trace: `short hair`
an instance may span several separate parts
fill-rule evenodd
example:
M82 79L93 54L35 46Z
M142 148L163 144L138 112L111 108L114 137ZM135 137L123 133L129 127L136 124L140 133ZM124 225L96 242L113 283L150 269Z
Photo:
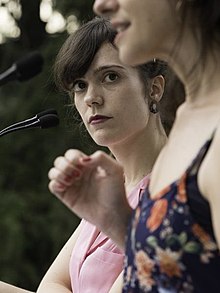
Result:
M68 38L61 48L57 56L54 67L54 73L55 81L58 87L65 91L70 91L71 84L76 79L85 75L91 64L97 52L104 43L109 43L117 49L114 44L114 40L117 33L112 27L110 21L107 20L100 17L96 17L85 23L71 35ZM145 64L136 66L135 66L139 71L142 78L152 78L160 74L164 76L166 73L167 63L160 60L153 60Z
M54 66L54 72L55 82L58 87L68 93L70 93L73 81L85 75L98 51L104 43L109 43L117 49L114 44L114 40L117 33L113 28L109 21L100 17L96 17L85 23L72 34L67 39L61 48L56 58ZM135 66L139 73L140 77L145 84L147 81L159 75L163 75L166 81L167 73L172 74L168 68L167 63L161 60L156 59L144 64ZM166 116L168 115L175 118L174 112L182 101L181 99L176 100L172 99L173 106L172 109L172 114L169 108L169 113L164 113L163 107L160 107L160 111L164 128L167 134L168 134L173 123L166 123ZM173 122L173 118L172 118L168 120ZM165 101L162 102L165 106Z

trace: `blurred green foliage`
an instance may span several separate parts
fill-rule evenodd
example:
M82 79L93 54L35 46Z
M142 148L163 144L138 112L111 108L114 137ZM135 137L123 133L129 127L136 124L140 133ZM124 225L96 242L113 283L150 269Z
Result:
M47 173L57 155L64 153L67 149L72 147L81 149L86 152L90 153L90 141L84 141L81 137L77 126L74 121L71 109L68 105L68 97L58 92L53 81L52 67L56 54L67 36L66 32L52 35L46 34L45 25L39 18L39 1L22 0L22 18L18 22L22 33L20 38L16 40L8 39L6 43L0 45L0 71L2 72L6 69L16 60L32 50L39 50L43 55L45 62L42 73L28 81L22 83L12 82L0 87L0 125L1 129L15 122L32 117L37 113L48 108L54 108L58 111L60 119L60 125L54 129L36 130L27 130L16 132L0 138L0 158L1 162L0 177L0 232L1 236L0 247L0 280L32 290L36 289L42 277L57 254L79 223L79 219L72 213L48 191L48 182ZM54 2L54 7L66 17L73 13L77 16L79 22L92 17L92 1L87 0L81 1L64 0Z

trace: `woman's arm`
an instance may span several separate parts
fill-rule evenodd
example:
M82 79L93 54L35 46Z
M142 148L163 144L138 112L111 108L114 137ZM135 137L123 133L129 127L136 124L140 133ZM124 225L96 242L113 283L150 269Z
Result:
M80 226L78 226L78 227L67 242L60 252L56 258L43 278L37 290L37 293L70 293L72 292L71 287L71 283L69 273L69 263L71 256L72 251L80 232Z
M32 293L34 292L30 291L20 288L17 287L3 282L1 280L0 283L0 293Z
M109 292L110 293L120 293L122 292L123 280L123 271L122 271L114 283Z

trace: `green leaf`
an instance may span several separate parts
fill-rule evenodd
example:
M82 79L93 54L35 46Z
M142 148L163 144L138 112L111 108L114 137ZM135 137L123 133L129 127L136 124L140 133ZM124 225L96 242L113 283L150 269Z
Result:
M169 246L171 246L178 243L178 245L180 241L179 240L178 236L175 234L171 235L166 238L166 244Z
M187 234L184 232L183 232L178 236L179 242L180 242L182 246L186 244L187 240Z
M195 253L195 254L199 252L200 248L199 244L195 243L197 242L191 241L187 243L184 247L184 251L190 253Z
M146 241L151 247L155 248L158 244L156 237L152 236L149 236L146 240Z

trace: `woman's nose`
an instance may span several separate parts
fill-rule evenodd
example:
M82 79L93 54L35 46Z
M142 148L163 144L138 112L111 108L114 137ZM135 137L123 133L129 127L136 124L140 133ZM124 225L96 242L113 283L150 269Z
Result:
M86 94L84 98L85 103L90 107L93 106L97 105L98 106L102 105L104 101L103 96L100 92L101 91L97 91L94 89L89 89Z
M95 2L93 6L93 9L96 14L102 16L106 16L104 17L110 16L112 12L116 11L116 10L118 6L118 0L95 0Z

